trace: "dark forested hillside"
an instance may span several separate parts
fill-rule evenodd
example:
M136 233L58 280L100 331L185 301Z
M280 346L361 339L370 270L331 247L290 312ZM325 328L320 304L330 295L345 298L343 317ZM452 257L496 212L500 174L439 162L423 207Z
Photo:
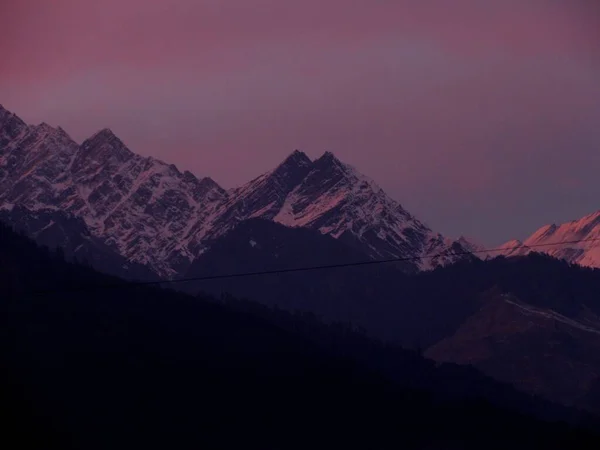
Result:
M74 448L87 449L150 448L231 448L239 446L265 448L466 448L536 448L576 448L593 441L594 435L562 425L541 422L475 399L459 401L411 386L370 364L360 364L354 349L345 357L303 332L294 332L277 321L247 309L217 304L162 289L129 285L85 267L63 262L58 254L42 249L4 227L0 226L1 352L2 438L10 448ZM403 357L408 371L421 367L424 377L441 377L413 351L412 369L408 353ZM85 285L87 289L65 292L65 288ZM103 289L101 286L122 283L120 289ZM336 348L354 348L349 339ZM333 331L326 336L341 336ZM453 384L452 376L444 381Z
M568 405L575 405L600 413L600 401L595 393L600 380L600 311L600 271L577 266L539 254L519 258L502 258L484 263L457 266L423 278L431 280L440 276L449 277L455 285L470 285L476 294L471 296L475 307L453 331L430 347L426 354L433 359L472 365L500 380L512 383L522 389Z
M9 210L0 210L0 221L32 238L40 245L55 249L60 248L68 261L76 261L87 264L104 273L132 280L155 280L159 278L152 270L145 266L128 260L98 238L93 236L82 219L70 215L62 211L50 210L29 210L23 207L16 206Z
M219 295L224 292L288 310L311 312L325 320L334 320L352 323L368 330L371 335L384 339L403 343L398 325L398 318L402 304L399 296L409 285L411 278L404 273L405 267L393 265L361 266L274 274L263 276L222 279L185 283L180 287L190 293L201 291ZM241 223L227 235L211 244L210 249L193 263L185 278L204 277L225 274L288 269L292 268L357 263L369 261L367 255L317 231L300 228L289 228L266 220L252 219Z
M523 257L464 261L429 272L407 275L390 264L348 267L186 283L183 287L189 292L227 293L291 311L312 312L322 320L347 322L365 330L368 335L407 347L423 349L429 357L439 361L473 365L489 375L527 391L567 405L574 405L600 413L597 392L600 376L600 271L577 266L536 253ZM262 220L252 220L243 223L218 241L193 264L189 276L196 277L365 261L364 256L349 249L340 242L309 230L288 228Z

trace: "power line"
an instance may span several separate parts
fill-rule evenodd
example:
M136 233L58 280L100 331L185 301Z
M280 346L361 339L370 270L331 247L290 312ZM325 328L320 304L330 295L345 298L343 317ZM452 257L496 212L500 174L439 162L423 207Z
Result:
M270 275L298 272L362 266L393 263L430 259L434 259L439 257L460 256L510 251L522 249L526 249L600 241L600 237L594 238L575 240L541 244L525 245L522 244L514 247L503 247L470 251L456 252L442 252L433 255L421 256L401 257L379 260L369 260L356 262L309 266L248 272L243 272L215 275L164 280L133 282L124 281L120 283L82 286L57 290L34 291L32 294L36 295L77 292L95 290L136 287L203 281Z

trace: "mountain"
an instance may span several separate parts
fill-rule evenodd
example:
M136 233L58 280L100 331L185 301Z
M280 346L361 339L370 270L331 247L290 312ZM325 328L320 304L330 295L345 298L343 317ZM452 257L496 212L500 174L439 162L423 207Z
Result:
M521 393L474 370L449 364L437 365L413 352L373 342L343 326L326 326L303 316L278 313L257 314L252 304L241 302L237 308L167 290L127 283L79 265L66 263L59 254L37 247L34 243L0 224L0 375L0 432L8 448L128 449L133 448L308 448L405 448L414 449L469 448L514 449L547 448L577 448L587 441L592 449L596 433L562 423L558 419L593 430L594 419ZM76 283L89 288L81 291L68 290ZM552 423L534 419L533 413L547 417ZM119 289L99 289L116 283Z
M373 181L349 165L342 162L329 151L313 162L304 154L296 151L274 170L231 192L232 201L227 205L228 213L223 216L225 223L232 217L243 218L262 218L275 221L289 227L303 227L313 229L351 245L373 259L416 258L405 266L417 269L427 269L452 262L458 258L450 253L466 251L461 241L452 241L434 232L404 209L399 203L392 199Z
M583 268L537 253L524 256L500 257L483 261L474 259L416 274L405 274L392 263L285 272L289 269L367 261L361 252L315 230L285 227L267 220L252 219L243 222L220 238L193 263L186 277L210 279L186 282L182 287L189 293L208 293L219 297L231 294L283 310L314 314L322 321L350 323L363 330L368 336L409 348L422 349L433 360L474 366L488 375L525 391L563 404L600 412L600 304L596 295L600 287L600 271ZM269 276L259 275L219 279L218 275L270 271Z
M230 293L275 307L311 312L328 322L344 321L364 329L368 336L422 350L438 361L474 365L490 376L514 384L524 390L567 404L600 412L600 371L596 333L600 311L596 297L599 287L598 271L590 271L535 254L482 261L453 254L481 250L463 237L454 242L432 231L387 195L373 182L328 152L314 161L297 150L275 169L238 188L225 190L208 177L200 178L163 162L134 154L107 128L78 145L62 129L43 124L31 127L9 112L0 108L0 219L49 247L60 247L69 261L85 261L102 271L125 277L145 279L148 268L163 276L211 277L227 273L279 270L304 266L351 263L384 258L407 258L401 263L273 274L267 278L256 276L188 283L189 292ZM31 274L24 269L4 281L22 286L55 285L54 276L40 276L38 262L30 260ZM594 217L575 229L588 234L596 227ZM1 253L0 264L8 272L15 270ZM110 327L104 327L99 335L111 335ZM541 236L558 233L550 227ZM95 303L98 314L103 314L101 303Z
M193 224L201 223L211 214L212 210L227 194L210 178L198 179L189 172L180 173L175 166L134 154L109 129L105 129L78 145L62 130L43 124L39 126L27 126L13 114L1 108L0 113L0 203L2 209L9 210L16 205L30 210L61 211L84 221L91 234L129 261L149 266L160 275L167 276L175 273L179 265L193 258L183 243Z
M600 412L597 405L589 405L586 396L596 384L600 382L600 318L590 311L574 318L560 314L548 307L535 307L507 294L491 295L482 305L481 309L467 319L453 335L437 343L426 352L427 357L440 361L471 365L498 379L512 384L525 391L568 405L586 407L594 406L595 412Z
M454 315L447 318L446 327L443 333L428 332L425 355L438 361L470 365L499 380L510 383L522 390L568 405L589 409L600 415L600 357L600 304L597 293L600 288L600 270L580 267L539 253L533 253L527 256L507 258L501 257L484 262L462 263L423 277L424 284L436 283L450 299L456 299ZM425 287L421 292L423 301L431 308L440 307L439 299L430 298ZM435 316L445 315L447 311L444 306ZM414 316L414 320L422 324L424 317Z
M64 130L46 125L30 126L0 106L0 209L11 210L15 205L33 211L59 211L84 221L91 235L132 263L146 265L162 277L173 277L186 271L193 260L208 249L213 242L244 220L261 217L287 226L309 228L331 236L359 250L371 258L410 258L404 269L412 271L443 265L461 258L452 253L464 253L470 246L463 240L450 240L434 232L404 209L372 181L328 152L313 162L301 151L295 151L278 167L241 187L228 190L222 188L209 177L197 178L189 172L181 172L174 166L155 159L134 154L110 129L103 129L78 146Z
M532 251L544 253L556 258L563 259L571 263L589 267L600 268L600 212L596 212L579 219L558 225L554 224L544 226L523 241L514 240L504 245L508 249L500 253L506 256L512 256L528 254Z
M61 211L51 210L41 210L32 211L20 206L16 206L8 210L0 210L0 221L10 224L14 230L32 238L39 244L52 249L59 249L68 261L77 262L88 264L105 273L131 280L151 281L157 279L156 274L146 266L129 261L109 247L100 238L93 237L83 219L71 216Z
M323 270L304 270L297 272L271 273L267 276L251 276L186 282L181 286L187 293L195 294L202 292L217 296L225 294L248 299L289 311L300 311L313 314L327 322L341 321L368 330L369 335L393 342L404 342L404 328L399 317L406 311L405 302L400 301L399 293L409 286L409 276L403 273L403 263L334 267ZM360 251L316 230L304 228L292 228L264 219L250 219L242 222L212 244L210 248L193 263L184 278L208 278L226 274L282 271L299 268L368 262L369 258Z

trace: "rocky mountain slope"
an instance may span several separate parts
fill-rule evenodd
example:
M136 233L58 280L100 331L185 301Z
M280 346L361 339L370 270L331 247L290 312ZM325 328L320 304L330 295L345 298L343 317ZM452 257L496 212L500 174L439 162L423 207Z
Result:
M189 172L181 173L173 166L151 158L147 158L134 154L108 129L102 130L78 146L63 130L44 125L28 126L10 112L0 110L1 143L0 152L0 202L2 209L9 210L16 205L39 213L60 211L84 220L92 235L103 240L105 244L130 261L147 265L161 275L173 274L181 261L189 261L194 256L187 253L187 247L180 244L194 223L202 222L225 195L225 191L208 178L198 179Z
M553 257L584 266L598 268L600 267L600 211L588 215L580 219L558 225L554 224L544 226L523 241L515 240L508 242L503 246L507 249L500 253L506 256L515 256L528 254L533 251L547 254Z
M0 209L9 211L16 206L41 214L59 211L84 221L91 235L129 261L148 266L162 277L172 277L185 272L193 260L202 253L218 238L247 218L264 218L291 227L311 228L347 243L372 258L415 258L405 270L426 269L451 262L462 256L453 256L471 248L465 240L452 241L432 231L403 208L372 181L328 152L314 162L297 150L275 169L238 188L225 190L208 177L197 178L189 172L180 172L176 167L150 157L143 157L132 152L108 129L101 130L78 146L64 130L46 125L30 126L0 106Z

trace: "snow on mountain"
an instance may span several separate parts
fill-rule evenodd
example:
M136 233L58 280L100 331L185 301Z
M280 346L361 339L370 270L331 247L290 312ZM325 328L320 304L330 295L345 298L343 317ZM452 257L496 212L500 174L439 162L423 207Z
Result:
M228 231L240 221L250 218L263 218L272 220L282 208L286 199L292 190L310 173L313 163L304 153L296 150L289 156L275 169L258 177L241 187L232 189L228 193L228 199L220 206L218 217L215 221L214 228L209 234L211 239L217 237Z
M393 200L374 182L328 152L314 162L299 150L294 152L276 168L237 188L226 191L208 177L199 179L189 172L181 172L174 166L155 159L134 154L110 129L103 129L79 145L63 130L45 124L30 126L0 106L0 209L9 210L15 205L31 211L60 211L83 220L91 233L128 260L149 266L162 276L170 277L185 272L190 263L213 242L241 221L251 218L264 218L291 227L307 227L341 240L361 250L372 258L412 258L435 257L414 261L414 269L427 269L454 261L461 256L454 255L473 247L465 240L452 241L432 231Z
M29 126L3 111L0 115L0 128L3 138L0 154L0 208L5 209L18 205L33 211L40 210L61 211L84 219L92 234L103 238L106 244L131 261L148 265L164 277L176 273L178 264L186 264L195 256L188 253L184 244L192 221L198 223L210 216L211 210L226 197L226 192L210 179L198 179L189 172L180 173L176 167L152 158L145 158L132 152L108 129L102 130L78 146L62 129L55 129L47 125Z
M218 230L226 228L232 222L256 217L275 221L289 227L307 227L341 240L360 249L372 258L434 257L414 260L414 265L420 269L426 269L457 260L455 253L465 252L465 248L457 241L451 241L432 231L393 200L371 179L363 175L350 165L343 163L329 152L312 162L303 152L295 151L277 168L230 192L230 201L225 207L226 212L217 220Z
M485 246L479 242L475 238L469 237L461 236L455 241L466 251L472 252L477 255L484 259L487 255L487 250Z
M510 256L524 255L532 251L547 254L551 256L584 266L593 267L600 267L600 211L588 215L580 219L571 221L560 225L553 224L542 227L522 242L514 240L503 245L506 249L502 254Z
M503 256L521 256L527 254L530 250L529 248L524 246L523 242L517 239L513 239L493 249L494 251L489 253L490 257Z

